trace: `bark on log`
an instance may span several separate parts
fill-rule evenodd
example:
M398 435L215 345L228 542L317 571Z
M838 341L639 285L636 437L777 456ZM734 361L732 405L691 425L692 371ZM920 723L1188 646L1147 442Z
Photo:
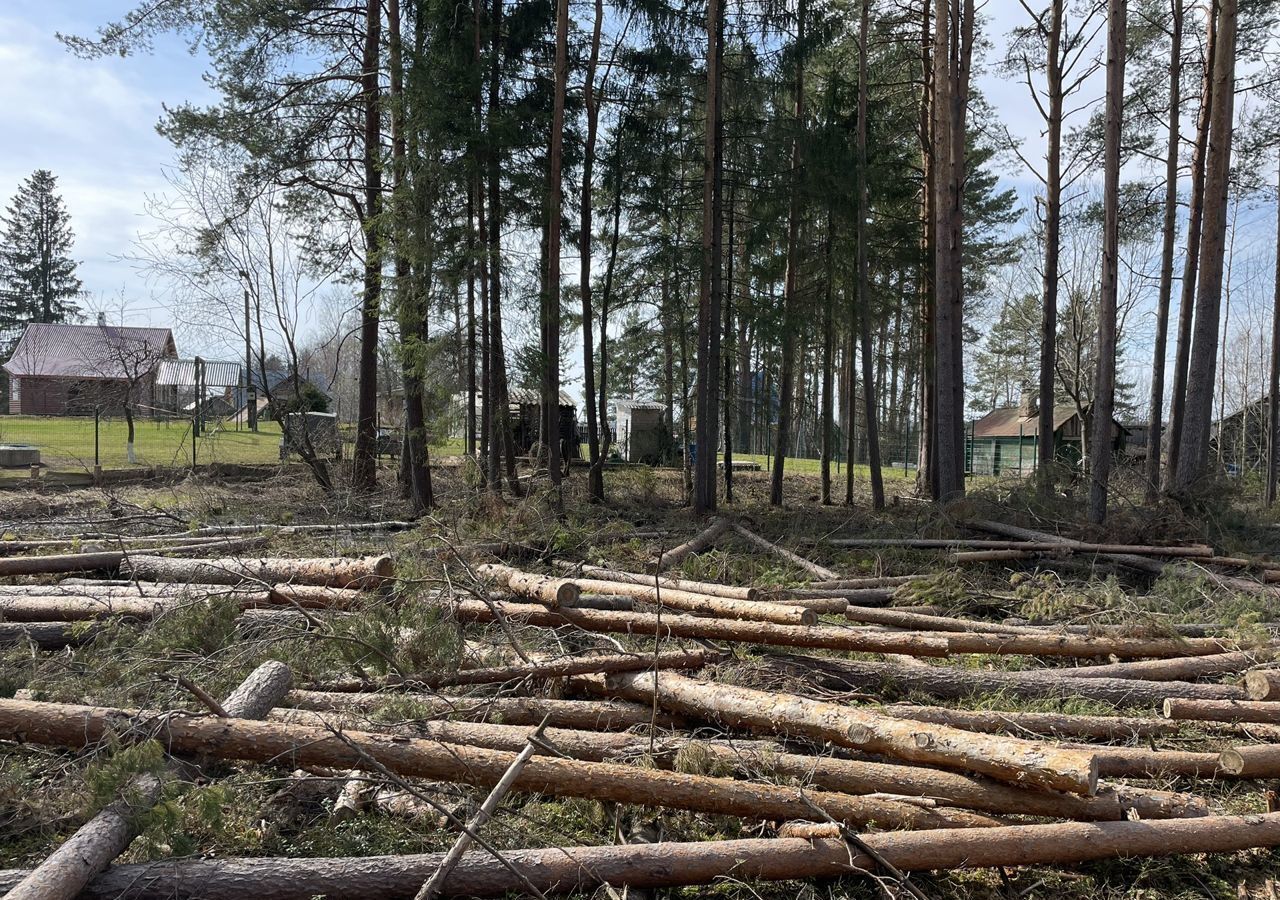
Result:
M673 609L719 617L788 625L812 625L817 623L817 614L806 608L756 600L740 600L663 587L591 579L576 578L563 580L574 585L582 592L612 594L629 597Z
M391 703L412 702L414 711L425 717L451 717L457 719L491 719L512 725L536 725L546 716L550 725L567 728L609 730L652 724L661 728L679 727L680 720L639 704L616 701L588 701L527 698L453 697L419 694L353 693L294 690L285 697L284 704L298 708L319 711L377 711Z
M498 684L529 679L545 679L587 674L660 669L699 669L719 656L702 650L647 654L638 653L539 659L531 663L496 667L465 669L442 675L395 676L376 682L354 679L350 680L317 682L311 686L312 690L335 692L362 692L382 689L403 690L418 690L463 685Z
M1001 550L985 550L956 552L949 555L948 560L954 564L1014 561L1037 559L1047 555L1064 555L1069 551L1061 545L1044 545L1049 549L1033 550L1019 550L1015 549Z
M893 599L896 593L896 588L819 589L801 588L803 589L790 589L786 592L791 599L807 599L812 600L826 598L840 598L851 604L863 604L886 603Z
M1158 681L1189 680L1205 676L1237 673L1265 659L1270 659L1274 654L1268 650L1263 649L1254 651L1238 651L1198 656L1179 657L1054 670L1055 674L1076 678L1129 678Z
M125 796L103 808L42 862L4 895L9 900L69 900L78 896L85 886L125 850L137 834L138 818L152 808L158 800L161 792L161 781L154 776L146 775L133 779Z
M670 673L620 674L607 677L607 688L626 697L654 702L670 712L697 716L731 726L807 737L916 762L974 772L1015 784L1093 795L1097 788L1097 765L1090 753L1010 738L981 735L947 727L896 719L874 711L852 708L791 695L703 682Z
M483 564L476 567L476 573L482 577L490 579L515 594L535 600L553 608L563 605L571 605L577 602L582 591L577 584L565 579L529 573L502 564Z
M292 686L292 671L286 664L275 660L268 660L256 668L221 704L229 717L261 720L266 718L269 712L284 700Z
M642 585L652 587L656 581L663 588L740 600L756 600L762 598L762 592L754 587L744 587L663 576L653 576L562 560L557 560L553 563L566 572L565 577L574 578L579 574L592 579Z
M1085 679L1052 677L1042 672L983 671L951 666L910 667L876 663L779 654L766 658L765 664L792 674L807 677L828 688L899 695L915 692L943 699L957 699L1003 692L1026 699L1065 699L1080 698L1106 702L1116 706L1158 706L1172 694L1209 699L1243 699L1243 689L1229 685L1105 678Z
M126 551L113 550L83 553L0 558L0 576L18 576L97 571L113 572L121 568L127 559L140 557ZM211 549L219 549L225 552L233 552L262 546L265 542L261 537L220 543L212 545L206 543L165 547L164 552L172 554L191 553L204 553ZM184 561L165 557L153 557L157 559L179 563Z
M1024 631L1017 634L956 633L948 637L949 648L952 653L1040 655L1085 658L1110 655L1122 658L1169 658L1222 654L1234 649L1230 642L1213 638L1129 638Z
M1170 697L1163 702L1163 715L1168 719L1226 722L1242 722L1275 724L1280 723L1280 702L1221 700L1204 700L1176 697Z
M952 539L927 539L905 538L873 539L852 538L848 539L832 539L828 541L831 546L858 549L874 549L884 547L894 547L910 549L934 549L951 551L980 550L1016 550L1036 552L1050 551L1061 552L1064 546L1059 542L1028 540L1001 540L958 538ZM1073 542L1070 548L1073 552L1096 553L1124 553L1138 555L1177 557L1213 557L1213 548L1206 545L1157 546L1149 545L1123 545L1080 542Z
M6 895L13 900L71 900L127 848L137 834L138 818L160 799L162 785L160 779L148 774L133 779L125 795L103 808ZM220 705L228 715L259 719L264 717L287 691L292 676L289 667L277 661L267 661L252 672Z
M380 587L394 578L394 567L390 556L376 556L357 558L269 558L251 559L229 558L190 560L153 556L133 555L120 566L131 578L148 581L217 584L264 583L268 585L287 583L334 587L368 589Z
M97 630L91 626L86 628L82 623L63 621L20 623L0 622L0 646L8 646L29 641L42 650L56 650L71 646L78 646L91 640Z
M547 729L546 741L567 757L596 761L651 763L669 769L681 758L703 761L750 778L765 773L792 779L819 789L854 794L894 794L932 798L945 805L998 814L1014 814L1101 821L1125 819L1131 811L1145 819L1207 815L1208 807L1202 799L1191 795L1116 785L1101 785L1093 798L1060 792L1021 789L991 779L923 767L787 753L771 742L699 740L680 736L661 737L655 741L640 735ZM517 751L526 743L527 729L519 726L449 722L420 722L401 729L397 733L498 750ZM272 712L271 720L299 724L358 729L365 725L358 719L338 714L283 709Z
M714 545L719 538L731 529L732 524L729 520L722 518L717 518L708 527L688 541L662 553L656 560L656 569L660 572L668 568L681 564L685 558L692 554L700 553Z
M463 860L443 887L442 897L501 897L524 892L526 880L545 894L592 893L603 884L634 889L712 884L727 877L737 881L781 881L846 877L880 870L880 862L839 839L784 837L683 843L669 842L509 851L503 855L521 877L487 855L475 854ZM1146 822L1066 823L973 830L898 832L862 835L860 839L883 861L902 871L1073 864L1107 859L1235 852L1248 849L1280 846L1280 813ZM307 900L320 895L331 898L379 897L388 900L409 900L442 861L443 853L354 858L269 858L173 860L114 867L88 885L89 900L128 898L140 900L243 900L247 893L261 900ZM12 884L22 872L0 872L0 890Z
M928 575L909 575L907 576L887 576L811 581L807 587L814 590L837 589L895 588L900 586L927 579Z
M531 605L494 602L491 606L480 601L462 600L452 606L455 617L462 622L490 622L495 620L495 611L504 617L525 624L551 628L574 627L590 632L737 641L765 645L804 647L878 653L906 653L919 656L945 656L949 648L945 637L885 632L861 632L849 628L825 626L806 627L671 614L623 613L565 608L554 611Z
M497 783L514 758L512 753L357 731L335 735L326 729L210 717L174 717L153 712L132 713L120 709L0 700L0 736L8 740L74 748L89 747L117 729L151 734L172 752L197 752L221 758L299 766L358 767L369 757L396 774L490 787ZM583 761L536 757L530 760L513 787L513 791L665 807L760 820L813 819L815 805L836 820L861 825L873 822L883 827L978 827L999 824L986 817L960 810L932 810L905 803L825 792L800 792L794 788Z
M1166 572L1187 577L1203 577L1220 586L1232 590L1258 594L1274 595L1274 591L1263 584L1245 579L1223 576L1202 568L1171 566L1159 560L1130 553L1096 553L1097 558L1158 577ZM1065 545L1073 550L1077 547L1088 546L1081 542L1047 533L988 520L972 519L967 522L968 527L1020 540L1039 541Z
M892 716L949 725L960 729L989 733L1027 734L1063 738L1080 738L1110 741L1142 739L1176 735L1182 728L1176 723L1154 718L1028 712L1010 712L986 710L958 710L945 707L896 704L882 708L884 712Z
M1271 669L1253 671L1246 673L1244 683L1248 699L1255 701L1280 701L1280 670Z
M892 607L884 608L863 607L850 605L845 614L850 621L890 626L898 628L952 632L979 632L1013 634L1026 634L1028 629L988 622L974 621L946 616L924 615L907 612Z
M733 528L736 534L758 549L771 553L785 560L795 566L809 573L812 577L824 580L836 580L840 578L839 574L812 562L762 537L740 525L734 523Z
M1153 750L1141 747L1096 747L1090 747L1097 756L1100 774L1112 778L1160 778L1171 776L1194 778L1210 778L1220 776L1223 772L1219 765L1219 755L1211 752L1168 750Z

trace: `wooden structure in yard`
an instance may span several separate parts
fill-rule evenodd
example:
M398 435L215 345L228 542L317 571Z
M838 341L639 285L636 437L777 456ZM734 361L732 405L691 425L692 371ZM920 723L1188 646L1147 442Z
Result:
M1265 471L1269 454L1269 395L1264 394L1257 400L1243 405L1230 414L1213 422L1211 430L1211 452L1228 474L1233 475Z
M615 444L622 459L627 462L655 464L661 462L664 456L672 451L672 445L670 423L666 421L665 406L659 402L627 399L619 399L614 402L616 420L615 429Z
M1018 406L997 408L971 424L966 440L965 457L966 474L994 476L1007 475L1026 475L1035 472L1039 439L1038 408L1028 395ZM1054 412L1054 438L1055 455L1059 462L1072 468L1080 466L1084 445L1082 434L1087 426L1088 410L1083 418L1073 404L1056 405ZM1113 451L1120 454L1125 448L1127 430L1117 421L1113 421L1112 431Z
M178 356L171 329L110 326L101 315L97 325L29 324L2 369L8 376L8 412L12 414L58 416L93 415L95 411L115 412L127 405L142 409L156 406L156 374L163 361Z

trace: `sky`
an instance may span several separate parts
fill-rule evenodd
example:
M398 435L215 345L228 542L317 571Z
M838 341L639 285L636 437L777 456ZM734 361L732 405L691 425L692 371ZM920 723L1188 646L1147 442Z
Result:
M5 0L0 10L0 135L0 202L7 202L23 178L39 167L55 173L76 232L75 255L88 297L84 304L91 314L104 309L110 321L173 327L178 325L162 284L151 283L129 258L139 234L155 227L145 212L147 198L166 191L165 169L173 163L173 147L154 130L166 104L214 99L201 77L206 63L177 38L159 38L152 53L87 61L71 56L54 37L57 31L90 35L102 21L124 14L132 0ZM1003 121L1024 142L1028 157L1042 154L1040 127L1024 85L1000 73L993 63L1004 53L1004 35L1026 16L1012 0L991 0L985 7L984 33L992 44L976 83ZM1245 228L1244 242L1272 240L1274 212L1245 210L1241 216L1257 218L1257 228ZM1035 181L1011 159L1001 166L1005 184L1029 197ZM183 355L219 352L218 346L199 346L200 335L180 332ZM1082 96L1092 101L1102 96L1101 74L1086 84ZM565 260L565 278L576 276L576 257ZM567 377L574 381L581 372L577 366Z

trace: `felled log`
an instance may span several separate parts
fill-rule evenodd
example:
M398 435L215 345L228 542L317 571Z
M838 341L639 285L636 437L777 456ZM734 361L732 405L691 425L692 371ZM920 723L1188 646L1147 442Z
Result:
M738 524L734 524L733 529L737 535L756 548L773 554L783 559L793 565L807 572L814 578L825 580L839 580L839 574L806 559L768 540Z
M1231 649L1231 643L1214 638L1130 638L1025 631L1014 634L955 633L947 638L951 653L1016 654L1085 658L1109 655L1124 658L1199 656L1224 653Z
M545 604L553 608L574 603L580 598L581 590L578 585L569 580L525 572L506 565L496 564L483 564L476 567L476 573L482 577L491 579L513 593Z
M1275 724L1280 723L1280 702L1193 699L1180 697L1170 697L1163 702L1163 715L1168 719L1232 722L1245 722Z
M857 578L809 581L808 588L813 590L840 589L894 588L914 582L928 579L928 575L910 575L908 576L873 576Z
M814 681L831 689L904 694L913 691L941 699L959 699L974 695L1005 693L1027 699L1063 699L1080 698L1106 702L1116 706L1158 706L1172 694L1209 699L1239 699L1244 697L1242 689L1231 685L1107 678L1082 679L1053 676L1047 672L984 671L951 666L909 667L870 662L778 654L766 658L764 664Z
M1169 750L1155 750L1143 747L1090 746L1098 761L1099 771L1104 777L1119 778L1160 778L1170 776L1194 778L1211 778L1223 774L1219 761L1219 755L1212 752Z
M56 650L85 643L92 639L95 629L78 622L59 621L21 623L9 622L0 622L0 646L8 646L29 641L41 650Z
M706 618L675 614L626 613L568 608L549 610L535 605L494 602L492 606L476 600L461 600L451 606L458 621L473 623L495 621L495 611L505 617L525 624L551 628L574 627L590 632L737 641L757 644L831 649L878 653L899 652L922 656L945 656L948 652L946 638L889 632L862 632L848 628L825 626L806 627L730 619Z
M1245 689L1248 699L1255 701L1280 701L1280 670L1272 669L1265 669L1247 672L1244 681Z
M844 599L847 603L856 604L886 603L894 597L897 589L891 588L822 589L800 588L787 590L787 594L790 598L800 600L810 600L826 598L837 598Z
M1027 629L993 623L974 621L946 616L924 615L908 612L895 608L866 607L850 605L847 609L845 615L851 621L909 629L955 632L964 632L971 631L992 633L1025 634Z
M1068 552L1066 548L1060 545L1045 545L1046 549L1034 550L1022 550L1018 549L961 551L950 554L948 558L951 563L956 564L991 562L1016 561L1040 558L1045 555L1064 554Z
M649 585L580 578L562 579L563 583L574 585L581 592L615 594L683 611L719 617L788 625L812 625L817 623L817 614L807 608L755 600L740 600L691 592L685 590Z
M120 567L130 578L151 581L216 584L239 584L243 582L255 582L270 585L286 583L365 589L377 588L394 578L394 566L390 555L353 558L262 558L178 559L156 556L131 555Z
M10 900L70 900L79 895L86 885L126 849L138 832L138 818L158 802L162 786L160 779L148 773L131 780L126 794L101 810L5 895ZM262 718L286 693L291 682L291 672L288 666L277 661L268 661L253 671L221 705L227 714L251 718Z
M832 546L856 549L875 549L885 547L892 547L908 549L935 549L953 551L982 550L1061 551L1060 543L1032 540L1002 540L959 538L925 539L917 538L891 538L877 539L855 538L837 538L827 541ZM1137 555L1180 557L1208 557L1213 555L1213 549L1205 545L1158 546L1148 545L1125 545L1073 542L1072 552L1101 553L1127 553Z
M564 657L536 660L530 663L494 667L461 669L453 673L394 676L375 682L356 679L317 682L311 686L315 690L337 692L357 692L384 689L407 690L465 685L496 684L533 679L543 679L587 674L656 669L699 669L716 658L716 654L701 650L647 654L639 653Z
M1177 657L1102 665L1059 669L1053 671L1072 678L1131 678L1158 681L1188 680L1211 675L1234 674L1273 655L1270 650L1260 649L1252 651L1237 651L1198 656Z
M544 894L591 894L602 885L635 889L706 885L724 880L769 882L846 877L881 871L880 859L901 871L1072 864L1108 859L1233 852L1280 845L1280 813L1147 822L1063 823L970 830L891 832L859 836L877 858L850 846L843 839L796 837L688 842L668 842L503 851L505 865L485 853L466 856L442 887L441 897L498 897L526 893L528 883ZM246 884L258 900L309 900L313 897L380 897L389 900L409 900L440 865L443 853L352 858L258 858L180 859L114 867L89 885L88 896L96 900L126 896L140 900L243 900ZM0 872L0 890L22 873Z
M1065 750L1018 739L981 735L943 726L900 720L869 710L811 700L798 696L698 681L669 673L619 673L607 677L607 688L627 698L654 702L671 712L695 716L733 726L808 737L915 762L974 772L1012 783L1092 795L1097 789L1097 764L1088 752Z
M1273 778L1280 777L1280 744L1263 744L1251 746L1231 748L1222 752L1218 757L1219 772L1241 778Z
M612 581L649 586L653 586L656 581L660 587L740 600L760 600L762 592L753 587L745 587L706 582L663 576L652 576L562 560L558 560L554 563L566 571L566 577L574 578L577 573L598 580Z
M158 739L173 752L195 752L226 759L351 769L371 758L394 773L486 787L494 786L515 758L513 753L353 730L337 736L327 729L215 717L176 717L108 708L0 700L0 736L7 740L75 748L89 747L119 729L138 729ZM858 825L874 822L885 827L971 827L997 824L989 818L959 810L929 810L911 804L824 792L799 792L793 788L593 762L537 757L530 759L511 789L520 792L657 806L760 820L813 819L815 805L836 820Z
M1236 591L1271 594L1273 590L1258 582L1245 579L1223 576L1202 568L1171 566L1160 560L1131 553L1107 553L1097 552L1096 556L1107 561L1158 577L1166 572L1191 577L1201 576L1222 587ZM1020 540L1039 541L1064 545L1073 550L1087 545L1082 542L1047 533L988 520L972 519L966 523L972 528Z
M557 727L587 729L614 729L653 724L659 727L678 727L679 720L663 713L655 714L651 707L619 701L583 701L534 698L448 697L438 695L329 692L294 690L284 700L285 705L318 711L343 710L370 712L381 709L391 703L410 702L421 717L451 717L459 719L491 719L514 725L536 725L546 717L549 724Z
M1100 785L1096 796L1087 797L1055 791L1026 790L986 778L924 767L788 753L769 742L741 740L721 741L668 735L655 740L639 735L547 728L546 739L559 753L572 758L596 761L651 763L668 769L683 755L708 762L717 770L728 767L744 777L758 777L761 772L788 778L819 789L854 794L895 794L932 798L944 805L997 814L1016 814L1087 820L1121 820L1133 812L1145 819L1205 815L1209 811L1203 800L1192 795L1114 785ZM517 751L525 744L528 730L519 726L440 721L414 723L397 733L498 750ZM361 721L338 714L279 709L270 714L273 721L343 728L361 728Z
M110 550L93 552L35 556L23 556L0 558L0 576L21 576L78 572L102 571L113 572L122 568L127 558L136 557L128 550ZM231 552L258 547L264 543L262 538L220 542L215 547L226 552ZM164 552L172 554L207 552L212 546L207 543L165 547ZM154 557L169 562L191 562L182 560L171 560L166 557Z
M146 775L132 780L125 795L104 807L33 870L28 873L4 895L9 900L69 900L78 896L85 886L127 848L137 834L137 819L156 804L161 792L161 781L154 776Z
M990 710L960 710L947 707L895 704L882 708L885 713L892 716L942 724L972 731L1021 735L1032 734L1052 737L1097 739L1106 741L1144 739L1178 734L1181 728L1177 723L1153 718L1070 714L1047 712L1010 712Z
M719 538L731 529L732 523L726 518L716 518L709 526L689 540L660 554L655 562L657 571L661 572L666 569L681 564L685 558L692 554L700 553L714 545Z

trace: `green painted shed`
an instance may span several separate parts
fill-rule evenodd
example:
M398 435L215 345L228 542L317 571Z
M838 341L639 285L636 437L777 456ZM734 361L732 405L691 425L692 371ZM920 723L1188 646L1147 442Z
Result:
M966 474L994 476L1030 474L1036 470L1039 439L1039 416L1035 406L1025 402L1017 406L997 408L971 424L966 442ZM1081 457L1083 422L1074 405L1057 405L1054 411L1054 436L1055 456L1060 462L1073 467L1079 464ZM1123 450L1125 429L1113 420L1113 451Z

